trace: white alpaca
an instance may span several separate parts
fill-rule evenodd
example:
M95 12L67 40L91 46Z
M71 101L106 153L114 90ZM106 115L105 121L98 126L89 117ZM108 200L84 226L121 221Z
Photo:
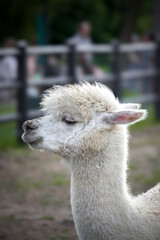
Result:
M143 119L146 115L146 110L137 110L138 105L134 104L120 104L111 91L106 87L99 84L91 85L87 82L80 85L69 85L61 87L59 86L48 91L43 97L42 104L45 116L41 118L25 122L23 139L33 148L40 149L49 149L62 156L68 163L71 169L71 204L73 216L78 236L80 240L134 240L156 240L160 239L160 184L140 196L134 197L129 193L126 181L128 142L127 125Z

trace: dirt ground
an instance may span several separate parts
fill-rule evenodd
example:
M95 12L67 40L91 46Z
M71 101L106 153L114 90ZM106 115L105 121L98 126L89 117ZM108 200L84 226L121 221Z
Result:
M61 240L65 239L70 240L74 240L78 239L75 230L70 207L70 170L63 164L61 164L59 158L51 153L47 152L43 153L30 151L28 148L21 148L0 153L0 239L7 240ZM160 179L160 124L149 127L142 130L131 132L130 141L129 166L129 174L128 181L134 194L138 194L155 185Z

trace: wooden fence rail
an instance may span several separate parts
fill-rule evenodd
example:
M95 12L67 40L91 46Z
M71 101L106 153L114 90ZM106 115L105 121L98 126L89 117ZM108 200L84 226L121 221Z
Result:
M20 142L22 131L22 125L25 120L43 115L41 111L27 111L27 101L28 100L27 91L28 86L43 86L47 87L57 84L77 83L80 80L76 73L76 58L78 53L95 53L112 54L112 65L111 67L112 71L99 79L92 75L87 75L82 77L87 81L92 82L99 81L105 84L112 81L113 90L116 96L122 100L122 102L140 102L138 103L153 102L156 110L156 116L160 121L160 42L152 43L137 43L121 44L117 39L111 44L94 44L90 46L86 46L64 45L53 46L35 47L28 47L25 41L20 41L18 44L16 49L0 49L0 56L13 55L17 57L18 61L18 77L16 82L12 83L0 83L0 89L6 89L13 88L17 89L18 96L17 103L17 113L11 114L0 115L0 123L12 121L17 121L18 125L18 138ZM27 83L26 66L26 59L29 54L35 55L58 54L66 54L67 58L67 75L65 76L46 78L38 82L33 82ZM136 70L128 71L121 70L121 64L122 54L135 52L134 51L138 52L147 51L154 51L156 58L155 67L152 69L140 69ZM139 97L135 98L130 98L122 99L122 81L128 81L133 78L144 78L146 77L154 77L155 81L155 86L154 93L144 94Z

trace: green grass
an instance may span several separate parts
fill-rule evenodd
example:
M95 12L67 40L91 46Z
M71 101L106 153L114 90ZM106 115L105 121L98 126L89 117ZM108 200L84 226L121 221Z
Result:
M49 216L47 215L48 216L43 216L42 218L43 220L54 221L55 218L53 216Z
M136 177L136 180L141 182L142 183L147 185L154 186L159 182L160 182L160 170L156 169L154 171L153 169L152 175L153 173L153 177L147 177L147 176L142 174Z
M148 116L147 117L145 120L135 123L137 124L131 125L131 129L136 130L144 128L150 125L152 125L156 123L157 123L155 111L154 104L151 103L147 105ZM122 95L126 98L126 97L129 98L135 97L135 98L140 96L142 94L138 91L132 91L128 89L123 89ZM143 106L142 107L143 109Z
M0 114L2 114L15 113L16 111L16 105L14 104L3 104L5 105L0 105Z
M22 221L21 220L17 218L14 214L9 214L11 215L5 216L5 219L4 220L8 223L13 223L18 224Z
M137 166L136 166L133 164L129 163L128 165L128 169L133 171L136 170L137 170Z
M16 147L18 146L17 139L17 126L16 122L9 122L7 123L0 123L0 150L6 150L6 148L11 147ZM0 115L5 114L15 113L16 112L16 108L15 104L8 104L4 105L0 105Z
M8 196L12 196L13 199L18 203L22 203L27 197L30 192L37 192L37 193L45 191L47 189L52 189L53 192L54 187L58 186L59 187L68 186L69 184L69 180L68 175L67 175L63 173L50 172L46 173L47 172L40 174L37 178L36 176L36 181L34 176L27 175L27 176L22 173L21 170L22 169L14 168L14 172L11 167L7 178L6 175L0 183L0 188L4 187L5 191L7 192ZM52 205L63 206L63 203L64 204L62 200L58 198L53 198L53 195L49 193L45 193L44 195L41 195L40 202L41 205L45 206ZM27 172L29 172L29 168L25 168Z
M70 181L65 177L67 176L58 173L54 173L54 177L52 181L50 182L54 185L59 186L69 185L70 183Z
M136 130L142 129L154 124L158 123L158 121L156 119L155 110L153 104L149 104L147 108L148 114L147 118L142 121L135 123L137 124L131 125L131 129Z
M17 132L16 128L17 126L15 122L11 122L9 123L1 123L0 126L0 150L5 150L11 147L16 147L18 146L17 137Z
M70 181L68 180L68 176L65 174L55 172L53 173L46 174L37 180L33 183L33 187L36 189L43 189L50 185L50 186L54 185L52 186L65 186L70 184Z

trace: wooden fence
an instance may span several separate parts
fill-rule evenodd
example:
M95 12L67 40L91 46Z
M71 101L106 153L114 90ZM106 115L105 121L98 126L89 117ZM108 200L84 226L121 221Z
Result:
M27 93L27 86L42 86L49 87L53 85L58 84L76 83L80 80L76 73L76 57L78 53L85 53L112 54L112 72L107 74L99 80L106 85L108 82L112 82L112 89L117 97L121 99L123 103L124 102L139 102L137 103L153 102L155 106L156 112L156 116L160 121L160 42L152 43L137 43L121 44L116 40L111 44L94 44L90 46L85 46L65 45L37 47L28 47L25 41L20 41L18 44L16 49L0 49L0 56L5 56L9 55L16 56L18 60L18 77L16 82L4 83L0 83L0 89L8 89L13 88L17 89L17 113L11 114L0 115L0 123L12 121L17 121L18 125L18 139L21 140L22 129L22 125L25 120L34 118L42 115L42 112L38 111L28 111L27 106L27 102L28 98ZM38 82L27 82L26 65L26 60L28 55L37 55L44 54L42 55L55 54L67 54L67 65L68 71L66 76L61 76L48 78L44 78ZM125 71L121 70L121 66L122 54L136 52L141 52L144 51L155 51L155 67L151 69L146 69L130 70ZM151 77L155 78L154 85L154 93L145 94L135 98L122 98L122 80L128 80L128 81L132 78L138 78L136 79ZM87 81L92 82L99 81L95 76L91 75L92 76L87 75L82 78Z

